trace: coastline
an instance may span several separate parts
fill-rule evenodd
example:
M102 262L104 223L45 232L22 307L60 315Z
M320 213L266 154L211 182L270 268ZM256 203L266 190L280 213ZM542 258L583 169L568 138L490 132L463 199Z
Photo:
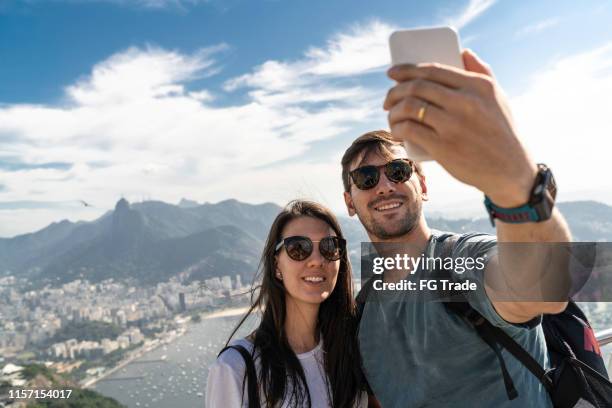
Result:
M124 360L120 361L118 365L107 370L101 375L97 377L84 379L86 380L79 385L84 389L93 387L97 382L103 379L124 367L136 359L144 355L146 352L154 350L157 346L146 350L146 346L137 350L135 350L134 355L131 355Z
M221 317L229 317L243 315L249 310L249 306L243 307L236 307L220 309L216 311L205 314L202 318L203 320Z
M178 332L176 334L164 339L158 339L150 340L141 347L135 350L122 360L114 367L107 369L102 375L91 378L84 379L79 385L83 388L91 388L98 382L109 376L150 352L153 351L163 344L168 344L176 340L186 333L188 327L185 327L185 329ZM229 308L224 308L203 314L202 321L222 317L229 317L243 315L248 311L249 307L233 307Z
M111 375L129 364L135 360L140 358L164 344L168 344L185 334L187 330L181 330L162 340L159 339L149 340L144 345L130 353L126 358L122 360L115 366L105 371L99 376L84 379L79 385L83 388L91 388L98 382Z

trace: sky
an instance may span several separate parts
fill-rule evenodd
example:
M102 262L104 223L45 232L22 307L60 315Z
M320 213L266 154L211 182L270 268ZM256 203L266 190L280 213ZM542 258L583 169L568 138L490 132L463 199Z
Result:
M491 66L510 103L518 133L535 160L553 168L559 187L558 201L593 199L612 205L612 183L608 180L612 129L612 5L605 1L558 1L520 2L504 0L421 1L141 0L0 0L0 238L35 231L59 220L93 220L112 208L122 196L132 202L154 199L177 204L182 197L204 203L233 198L252 203L273 202L281 205L294 198L315 199L344 215L339 160L351 140L368 130L389 128L381 104L392 83L384 74L389 65L388 36L396 29L450 24L458 30L462 46L471 48ZM424 208L428 213L449 216L485 216L481 193L453 179L435 161L424 164L431 199Z

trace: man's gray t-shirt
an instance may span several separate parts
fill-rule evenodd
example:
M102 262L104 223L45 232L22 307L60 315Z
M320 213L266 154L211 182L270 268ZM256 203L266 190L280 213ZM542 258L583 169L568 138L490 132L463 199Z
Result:
M501 352L519 396L510 402L504 384L499 361L493 351L461 317L448 311L442 302L410 301L373 301L367 300L360 323L359 340L365 373L370 386L384 408L443 407L552 407L549 396L538 379L507 351ZM506 322L495 310L483 289L485 285L478 285L480 289L467 296L470 305L494 325L502 328L545 368L549 366L544 334L538 321L517 325ZM455 258L464 257L478 258L495 250L496 236L472 233L462 235L454 245L451 256ZM433 253L436 239L444 233L432 231L434 238L430 240L425 253ZM469 269L461 277L482 280L482 274ZM369 297L376 291L372 290Z

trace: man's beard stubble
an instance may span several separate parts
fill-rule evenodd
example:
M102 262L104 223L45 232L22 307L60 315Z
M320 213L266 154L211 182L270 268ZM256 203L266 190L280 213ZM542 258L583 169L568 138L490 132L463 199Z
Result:
M403 203L408 207L406 216L398 220L393 231L391 231L380 223L376 221L374 217L368 217L364 219L361 214L357 213L359 219L368 233L382 240L387 240L403 236L411 232L416 226L421 215L422 207L422 202L418 199L412 202L407 200ZM369 207L374 211L374 205L370 204Z

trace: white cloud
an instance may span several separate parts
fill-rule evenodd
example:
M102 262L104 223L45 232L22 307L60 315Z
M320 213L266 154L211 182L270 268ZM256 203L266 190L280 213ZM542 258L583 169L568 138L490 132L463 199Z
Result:
M154 47L126 49L93 66L90 75L79 79L65 89L65 98L61 105L37 105L15 104L0 106L0 138L17 140L5 144L2 149L24 163L59 162L74 163L70 170L24 168L10 173L2 182L6 187L0 194L3 201L42 201L71 203L80 199L97 203L98 212L111 208L120 195L135 201L145 197L175 202L183 196L209 202L232 197L248 201L288 200L300 192L291 174L308 174L305 168L319 166L315 156L311 165L304 165L300 158L308 152L310 143L334 137L382 114L380 106L385 90L371 90L354 81L342 82L347 68L339 66L343 54L355 56L368 49L356 50L354 37L381 31L382 24L374 23L369 30L366 26L332 38L323 49L311 48L302 61L292 62L270 61L236 82L235 88L249 86L250 98L247 102L223 107L212 106L216 96L210 89L190 89L192 80L217 73L219 57L227 47L221 45L204 49L191 55ZM24 232L31 230L32 224L47 220L41 227L61 217L81 217L84 213L67 204L64 209L41 210L22 226ZM353 69L352 75L371 70L373 63L357 58L361 65ZM17 227L0 228L0 235L14 233ZM339 172L339 165L334 163L324 167ZM0 218L5 219L8 213L1 211ZM12 209L11 216L23 213ZM327 174L317 180L330 179Z
M184 10L188 7L196 5L199 3L206 3L210 0L98 0L96 1L112 3L124 6L129 6L142 8L155 9L174 8ZM75 1L88 2L93 0L72 0Z
M66 92L71 102L82 106L109 105L128 102L184 94L184 89L182 84L198 77L208 76L217 72L213 67L212 55L227 48L224 44L200 50L196 54L189 56L152 47L143 50L133 47L121 53L117 54L95 66L91 75L68 87Z
M388 39L394 27L378 21L373 21L368 24L354 26L346 33L339 33L335 35L327 42L325 47L311 47L305 53L302 59L289 62L270 60L259 66L251 73L226 81L225 88L230 91L242 87L248 87L261 90L267 93L282 92L296 88L306 88L325 79L360 75L375 70L382 69L390 64L390 57L388 47Z
M378 21L374 21L366 25L357 25L348 33L339 33L328 41L325 48L313 47L306 52L308 68L307 72L316 75L337 75L342 76L358 74L388 66L390 62L390 56L388 46L388 39L395 27Z
M557 17L552 17L554 18L549 18L526 26L517 31L516 37L523 37L527 35L537 33L545 30L559 24L561 20Z
M608 200L612 191L609 181L605 175L609 174L609 155L612 150L612 112L610 108L610 95L612 95L612 42L595 49L558 59L532 76L525 91L511 99L515 117L521 133L537 160L546 162L554 169L559 183L560 196L573 199L584 198L571 193L583 190L589 190L597 192L585 198Z
M310 47L301 58L291 61L269 61L226 83L227 91L248 90L248 101L216 108L212 103L219 97L209 89L191 89L193 79L217 73L224 46L211 47L190 55L153 47L127 49L95 65L89 75L68 86L62 106L17 104L0 106L0 138L4 141L0 152L30 164L56 162L75 163L70 170L45 168L17 170L2 179L1 201L40 201L72 203L81 198L96 205L95 209L77 209L71 204L62 209L0 211L0 236L29 231L63 218L90 218L113 206L121 195L133 201L148 198L176 202L182 197L211 202L231 197L251 202L275 201L281 203L300 196L317 199L337 210L342 210L339 157L342 149L325 153L333 161L321 163L322 154L310 151L311 143L387 124L380 106L386 90L369 88L360 76L387 66L387 36L393 27L377 21L335 35L321 47ZM607 156L611 146L607 136L611 133L609 97L612 92L612 44L591 51L562 58L544 67L529 80L525 92L510 98L519 131L537 160L551 164L559 180L561 200L571 191L586 190L611 194L603 175L607 173ZM447 211L454 202L473 199L474 207L480 209L481 194L455 181L435 163L426 164L431 201L426 208ZM605 198L596 194L586 198ZM369 52L377 58L365 58Z
M358 83L346 80L377 70L389 66L388 37L394 28L377 20L364 25L354 25L347 33L337 33L328 40L324 47L310 47L299 60L283 61L270 60L254 68L252 72L226 81L223 88L230 92L246 88L253 102L272 108L287 119L287 124L277 128L290 139L303 140L319 140L331 137L349 129L349 124L364 123L375 118L384 116L381 107L385 89L369 89Z
M454 27L458 30L466 26L478 17L496 3L496 0L469 0L469 3L456 15L452 17L446 19L446 23Z
M612 205L612 188L608 178L610 162L609 155L612 150L612 112L610 108L610 96L612 92L612 43L581 53L560 58L542 66L536 73L529 76L522 93L510 96L510 103L518 133L535 160L550 165L558 182L558 201L583 200L598 200ZM482 194L474 189L456 182L437 164L427 163L425 170L428 178L430 201L425 208L447 214L454 213L458 215L483 215Z
M475 42L479 37L478 35L468 35L468 36L461 38L460 42L462 46L466 46L471 44Z

